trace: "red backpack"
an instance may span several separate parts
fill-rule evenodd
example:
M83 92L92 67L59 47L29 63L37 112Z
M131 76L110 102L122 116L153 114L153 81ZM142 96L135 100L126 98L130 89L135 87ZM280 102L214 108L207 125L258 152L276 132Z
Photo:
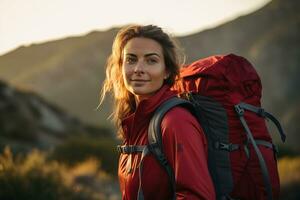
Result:
M272 188L268 169L266 165L266 160L257 146L262 146L276 150L266 126L265 118L269 118L278 128L283 143L286 137L279 123L272 115L261 108L261 94L262 88L260 78L252 65L246 59L232 54L224 56L213 56L199 60L181 69L181 78L173 88L179 92L179 96L171 99L163 103L155 112L150 122L148 130L148 138L149 144L143 148L140 147L136 148L131 147L129 152L127 146L118 146L119 149L122 153L142 153L140 172L142 174L142 165L144 156L149 153L153 154L160 164L164 167L170 178L170 184L174 192L173 199L176 199L175 190L175 181L173 170L168 163L162 149L161 121L167 111L176 106L180 106L185 107L196 116L204 131L208 142L208 165L214 184L217 196L217 199L233 199L230 196L235 187L233 178L238 179L246 172L247 168L246 166L252 156L257 156L265 189L265 192L268 199L273 199ZM248 159L240 160L232 156L232 152L242 148ZM141 188L139 188L138 199L143 199L143 194ZM250 146L252 146L256 155L250 155ZM235 169L245 169L243 170L233 170Z

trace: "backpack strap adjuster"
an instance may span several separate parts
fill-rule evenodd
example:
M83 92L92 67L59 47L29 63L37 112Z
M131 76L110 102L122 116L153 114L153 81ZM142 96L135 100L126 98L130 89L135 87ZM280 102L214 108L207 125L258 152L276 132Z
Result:
M264 109L263 108L259 108L258 111L258 113L257 114L261 117L265 118L266 117L266 113Z

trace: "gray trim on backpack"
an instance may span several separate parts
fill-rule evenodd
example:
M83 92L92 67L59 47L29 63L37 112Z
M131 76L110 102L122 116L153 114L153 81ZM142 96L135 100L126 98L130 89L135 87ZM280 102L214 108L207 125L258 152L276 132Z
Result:
M255 141L251 132L244 117L244 113L246 109L247 110L257 113L259 116L263 117L267 117L272 120L277 127L279 131L281 138L283 142L285 141L286 137L279 122L270 114L264 111L264 109L242 102L234 106L237 114L245 130L245 133L247 137L248 142L247 143L251 142L252 145L258 158L260 167L262 172L263 181L266 189L267 197L268 200L272 200L273 198L272 187L267 167L265 161L261 152L257 146L257 144L262 144L267 146L266 141L259 140L261 141Z
M261 117L270 119L276 126L279 132L282 142L285 142L286 138L286 136L278 120L271 114L267 112L262 108L258 107L242 102L238 103L240 104L235 105L235 109L238 115L241 113L243 114L244 110L248 110L253 112L260 116Z

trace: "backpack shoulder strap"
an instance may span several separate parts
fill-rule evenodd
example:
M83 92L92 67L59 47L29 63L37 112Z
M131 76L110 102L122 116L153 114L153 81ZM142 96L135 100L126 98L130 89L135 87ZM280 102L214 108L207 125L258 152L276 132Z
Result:
M181 107L185 107L190 110L192 111L193 107L192 103L186 100L182 99L178 97L174 97L166 101L158 107L154 113L152 118L150 121L148 129L148 138L149 144L154 144L159 143L159 145L162 145L161 124L163 118L168 111L174 107L181 106Z
M178 97L175 97L168 100L158 107L150 121L148 129L148 134L149 150L154 156L160 164L166 171L169 177L170 183L172 189L173 195L172 199L176 199L175 177L174 174L173 170L167 160L165 155L163 151L162 140L161 123L163 119L163 118L168 111L174 107L179 106L185 107L192 111L193 106L192 103L186 100L182 99Z

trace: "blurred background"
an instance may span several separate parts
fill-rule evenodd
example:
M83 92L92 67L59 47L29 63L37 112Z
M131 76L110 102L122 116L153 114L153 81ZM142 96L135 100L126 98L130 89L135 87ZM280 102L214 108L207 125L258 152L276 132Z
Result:
M110 53L113 39L120 27L130 23L157 24L176 37L187 57L186 64L209 55L234 53L245 57L254 65L262 80L263 88L263 106L280 120L287 135L287 142L282 145L273 126L269 127L275 142L279 147L278 162L282 187L281 199L300 199L300 133L300 77L300 1L292 0L228 0L144 1L131 0L123 1L113 0L109 1L29 0L25 1L11 0L0 0L0 199L7 200L21 199L26 200L41 199L45 200L64 199L97 200L101 199L116 200L120 198L116 172L118 157L115 146L119 143L115 136L113 124L108 120L111 110L111 103L109 99L97 110L99 95L105 75L104 70L106 59Z

